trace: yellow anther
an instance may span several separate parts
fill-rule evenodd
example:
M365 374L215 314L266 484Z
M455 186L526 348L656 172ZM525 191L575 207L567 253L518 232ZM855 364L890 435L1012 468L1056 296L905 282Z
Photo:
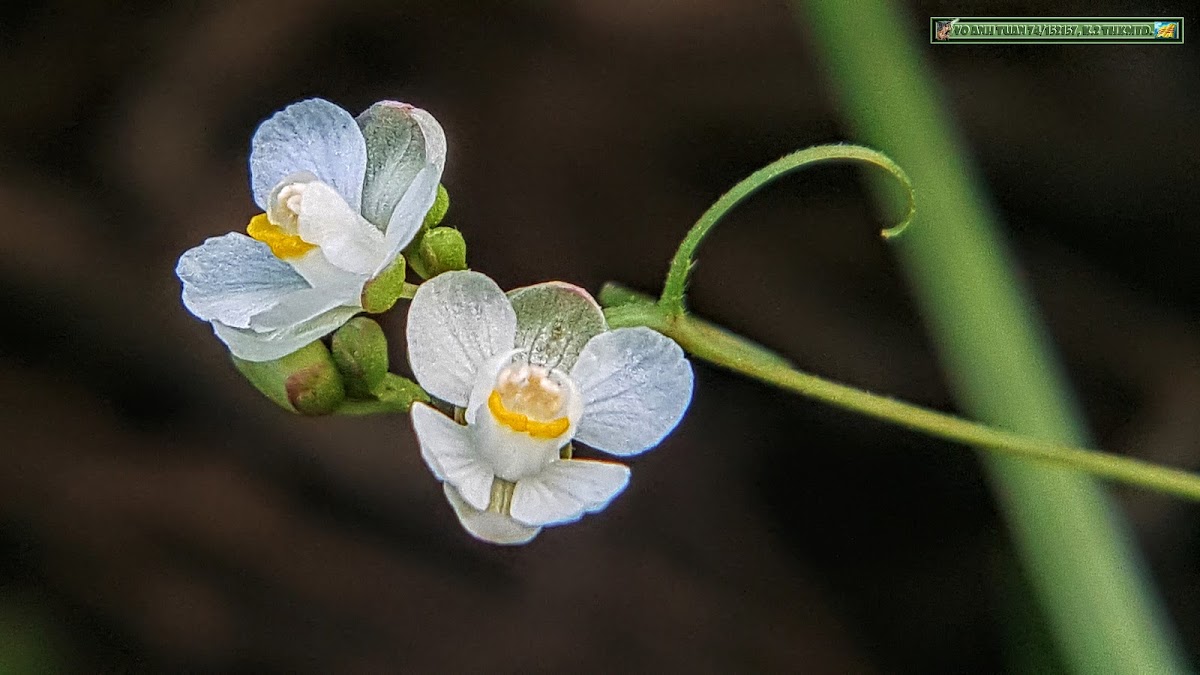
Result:
M534 437L548 439L558 437L568 430L570 423L568 417L562 417L546 422L542 422L529 419L527 415L508 410L505 406L498 391L493 390L488 399L488 406L494 417L503 425L515 431L526 433Z
M306 242L296 235L287 234L282 228L269 222L267 215L263 213L252 218L248 224L246 229L249 236L268 245L275 256L281 259L302 256L317 247L313 244Z

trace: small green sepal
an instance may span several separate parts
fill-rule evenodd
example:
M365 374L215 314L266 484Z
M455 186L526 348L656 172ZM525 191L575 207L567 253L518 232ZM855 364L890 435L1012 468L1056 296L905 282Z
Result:
M377 314L390 310L402 295L405 283L406 267L406 261L403 255L398 255L392 263L364 285L361 300L363 307L368 313Z
M325 415L335 412L345 400L345 389L342 378L329 351L322 342L316 341L278 360L263 362L252 362L232 357L235 367L254 386L268 398L290 412L306 415Z
M350 320L333 334L331 342L331 353L333 360L343 379L347 396L358 399L371 398L373 390L383 382L389 366L387 338L379 324L366 316L359 316Z

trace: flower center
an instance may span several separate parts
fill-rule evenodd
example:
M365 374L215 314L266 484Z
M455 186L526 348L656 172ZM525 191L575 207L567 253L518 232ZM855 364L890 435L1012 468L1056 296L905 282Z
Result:
M570 425L569 419L561 414L566 406L569 389L558 381L554 373L542 367L525 364L516 364L505 368L498 374L495 386L488 399L488 406L495 419L512 430L526 433L537 438L555 438L566 432Z
M304 241L297 235L289 234L280 227L269 222L267 214L263 213L252 218L246 228L247 234L252 238L268 245L275 256L282 259L302 256L317 246Z
M253 217L247 227L247 232L251 237L268 245L276 257L283 259L302 256L317 246L303 240L295 233L305 185L301 183L292 183L279 188L274 197L270 216L265 213Z
M280 215L290 220L289 224L293 226L301 208L303 194L307 185L303 183L291 183L280 188L278 193L275 198L277 206L282 213Z

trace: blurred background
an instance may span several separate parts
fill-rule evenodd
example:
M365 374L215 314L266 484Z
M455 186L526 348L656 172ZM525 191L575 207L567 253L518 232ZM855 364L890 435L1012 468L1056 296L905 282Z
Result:
M421 458L405 418L301 419L281 412L242 381L208 327L183 310L173 269L178 254L207 237L242 228L253 213L245 161L255 125L288 102L321 95L356 113L378 99L401 99L433 111L448 133L449 223L467 235L470 264L507 288L560 278L597 290L608 279L656 293L676 243L703 209L740 178L786 152L820 142L849 141L808 29L782 0L578 0L502 3L313 0L170 3L49 0L6 3L0 13L0 317L0 672L375 672L398 671L988 672L1004 669L1012 640L1038 640L1038 625L1020 592L1004 527L971 452L776 391L699 363L693 410L662 447L635 460L631 487L608 511L514 549L486 546L465 535ZM1200 61L1192 42L1181 46L929 46L924 50L981 168L1102 448L1193 469L1200 469L1200 189ZM785 179L737 210L704 246L692 293L694 310L788 355L803 369L947 411L954 409L913 302L878 231L892 215L876 212L857 169L825 167ZM1200 509L1172 499L1118 489L1173 619L1194 659L1200 653ZM913 39L926 43L930 15L1077 16L1179 14L1181 5L1103 2L962 2L907 2ZM402 308L385 317L396 365L404 371Z

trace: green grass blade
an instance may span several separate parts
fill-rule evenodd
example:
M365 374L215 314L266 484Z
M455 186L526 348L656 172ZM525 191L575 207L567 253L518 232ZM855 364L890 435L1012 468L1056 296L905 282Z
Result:
M885 152L909 173L919 193L918 216L907 234L894 242L959 403L977 419L1014 431L1076 445L1090 445L1084 425L1025 289L1017 282L1016 267L979 180L940 101L939 87L923 63L917 45L928 17L904 16L886 0L814 0L798 3L803 28L816 39L857 142L867 143ZM1077 472L1049 469L1016 459L984 458L995 492L1006 514L1015 544L1065 662L1079 673L1180 673L1188 668L1125 523L1102 488Z

